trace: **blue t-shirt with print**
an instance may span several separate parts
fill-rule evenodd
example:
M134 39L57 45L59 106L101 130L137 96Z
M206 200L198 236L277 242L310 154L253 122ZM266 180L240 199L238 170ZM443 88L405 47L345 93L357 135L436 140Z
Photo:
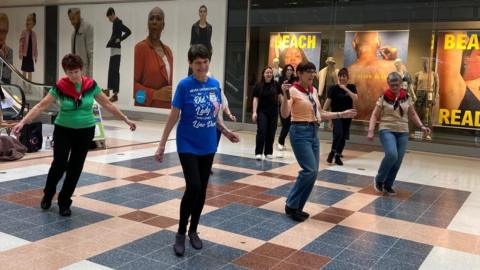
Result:
M192 75L179 82L171 105L181 110L180 120L177 129L176 140L177 148L177 152L182 153L189 153L199 155L205 155L217 152L216 125L216 120L221 104L221 93L220 85L218 81L209 77L207 81L203 82L196 80Z

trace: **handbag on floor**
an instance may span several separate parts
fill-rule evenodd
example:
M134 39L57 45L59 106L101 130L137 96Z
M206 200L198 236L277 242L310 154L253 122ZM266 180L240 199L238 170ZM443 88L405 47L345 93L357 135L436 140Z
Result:
M28 152L36 152L42 148L43 139L42 132L42 123L40 122L33 122L35 123L26 124L23 128L19 138L19 141L26 147Z

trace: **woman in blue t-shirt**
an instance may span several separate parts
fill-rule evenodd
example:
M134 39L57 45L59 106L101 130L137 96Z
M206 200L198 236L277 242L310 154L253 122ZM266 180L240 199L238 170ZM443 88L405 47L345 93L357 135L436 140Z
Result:
M217 149L217 138L216 133L217 125L222 134L232 142L239 142L239 137L225 126L222 119L217 117L222 102L219 82L207 76L211 54L203 44L192 45L188 52L189 65L192 70L192 75L180 81L177 87L172 104L172 108L158 148L154 156L159 162L163 162L166 142L172 129L180 117L180 121L177 127L177 150L182 167L186 183L186 189L180 205L180 218L178 231L174 246L176 256L183 256L185 251L185 243L188 221L190 217L190 226L188 232L191 245L196 249L201 249L203 245L198 235L197 228L205 200L208 181L215 153Z

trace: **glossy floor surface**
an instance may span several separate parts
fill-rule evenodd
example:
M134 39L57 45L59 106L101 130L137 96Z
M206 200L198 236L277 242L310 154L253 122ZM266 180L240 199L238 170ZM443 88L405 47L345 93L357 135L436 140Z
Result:
M216 157L199 230L200 237L204 240L204 248L198 252L187 244L186 256L179 258L174 256L172 247L178 222L179 206L185 185L172 134L164 163L158 163L152 158L164 125L153 122L139 122L137 132L132 133L119 121L106 121L109 149L90 152L73 199L73 215L67 218L58 216L56 205L47 211L41 211L39 204L52 153L47 150L28 155L20 161L0 164L0 269L476 269L480 269L480 160L476 159L416 152L408 152L396 183L397 196L392 197L377 195L372 188L372 179L383 156L380 148L349 144L344 154L345 166L334 166L324 163L331 144L321 143L322 161L318 179L305 209L312 216L302 224L292 221L283 212L285 200L299 170L289 146L285 152L276 151L272 160L257 161L253 159L254 133L240 131L241 143L232 144L223 139Z

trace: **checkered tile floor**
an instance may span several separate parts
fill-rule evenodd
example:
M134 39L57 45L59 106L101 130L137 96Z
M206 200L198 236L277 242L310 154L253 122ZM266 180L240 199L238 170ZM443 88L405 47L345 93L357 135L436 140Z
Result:
M480 237L448 230L448 226L471 193L465 191L401 182L397 182L398 196L392 197L380 196L373 191L371 177L329 170L320 171L317 182L307 204L307 210L312 217L303 223L294 222L283 213L285 198L293 184L298 167L294 164L266 161L261 162L247 158L222 154L216 156L205 205L199 228L200 235L204 240L204 248L198 252L187 245L185 258L174 257L172 246L178 222L179 205L184 189L184 180L177 154L169 152L164 163L158 163L150 156L116 162L101 166L93 162L87 163L74 198L73 216L69 218L58 217L56 207L44 212L38 207L46 174L8 181L0 182L0 236L9 237L11 246L0 243L0 269L270 269L418 269L435 245L475 254L476 249L466 250L465 245L480 243ZM463 244L451 239L463 239ZM433 235L446 235L443 239Z

